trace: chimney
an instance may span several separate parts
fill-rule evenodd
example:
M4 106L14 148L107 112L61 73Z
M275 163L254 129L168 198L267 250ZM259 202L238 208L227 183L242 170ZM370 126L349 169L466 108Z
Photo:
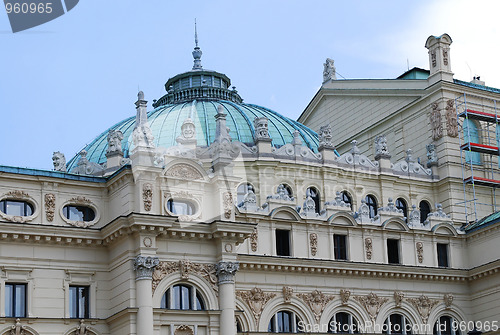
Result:
M453 74L451 70L450 50L450 46L452 42L451 38L448 34L444 34L438 37L434 36L428 37L425 46L429 51L429 59L430 75L428 79L430 85L442 80L453 82Z

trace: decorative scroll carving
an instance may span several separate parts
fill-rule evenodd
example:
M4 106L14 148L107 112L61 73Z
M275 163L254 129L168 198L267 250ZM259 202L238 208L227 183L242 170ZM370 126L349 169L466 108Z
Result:
M256 252L258 247L258 231L256 227L252 233L251 232L250 239L251 251L254 252Z
M400 291L395 291L394 294L394 298L396 306L396 307L400 307L404 297L404 293Z
M358 141L356 140L351 141L352 147L350 151L344 154L337 159L337 162L348 165L359 166L364 167L370 169L378 169L378 162L373 162L365 155L361 154L361 152L357 145Z
M407 156L406 156L405 160L400 161L392 165L392 169L394 172L413 173L419 175L430 176L432 173L430 169L425 168L413 159L412 150L408 149L406 152Z
M418 242L416 243L416 247L418 262L421 263L423 262L423 244L422 242Z
M431 299L424 295L419 296L421 297L415 298L407 298L407 299L418 311L424 323L427 323L428 318L432 309L435 305L439 303L439 301L435 299Z
M290 303L293 295L293 288L288 286L284 286L282 290L283 294L283 298L285 302L286 303Z
M388 301L388 298L384 298L378 297L375 293L371 293L366 296L355 296L354 299L356 300L364 306L370 317L373 321L375 320L379 312L382 305Z
M82 319L80 322L79 327L78 325L74 333L76 335L89 335L89 330L87 325L86 325L84 320Z
M15 320L15 325L11 326L10 335L27 335L26 330L26 326L23 326L21 323L19 318Z
M336 196L334 200L325 203L325 206L329 206L344 207L350 208L349 204L345 203L342 199L341 194L338 190L336 193Z
M340 292L340 294L342 305L347 305L351 294L350 290L346 289L341 289Z
M373 247L372 243L372 239L370 238L365 238L365 246L366 258L369 260L371 260L372 256Z
M152 207L153 189L153 185L149 183L145 183L143 186L143 196L144 210L146 211L150 211Z
M267 117L257 117L254 119L255 135L257 140L266 139L270 139L269 133L268 130L268 121Z
M318 237L316 233L311 233L309 236L310 240L310 244L311 254L312 256L316 256L317 253Z
M385 135L380 135L375 138L375 151L376 149L375 158L376 160L382 158L390 159L392 157L391 156L388 149L387 143L387 139Z
M218 292L217 279L215 265L213 264L206 264L196 263L185 260L175 261L170 262L162 261L156 266L152 276L152 288L153 294L156 289L160 281L168 275L176 272L180 272L181 278L188 280L190 274L196 274L204 278L211 285L215 292Z
M223 195L223 200L224 216L226 219L230 219L231 217L233 206L233 200L232 193L230 192L225 192Z
M148 279L152 279L153 272L155 267L159 264L159 260L158 257L144 256L140 256L139 254L134 260L134 269L136 272L136 280Z
M336 80L336 69L334 65L334 60L329 58L327 58L324 64L323 77L323 83L324 83L330 80Z
M433 140L437 140L441 138L443 135L443 129L441 119L441 112L440 112L438 103L435 102L431 104L431 106L432 110L430 116L430 120L432 128L432 136Z
M446 110L446 119L447 135L451 137L458 137L458 125L455 107L454 104L454 100L450 99L451 100L448 100L445 108Z
M397 208L394 203L392 198L388 198L388 203L386 207L382 207L378 209L381 212L392 213L399 214L403 214L403 212L402 210Z
M88 205L92 203L93 202L89 199L83 196L76 196L78 197L74 197L69 200L72 204L79 205Z
M427 167L429 168L433 166L437 166L438 164L438 158L436 152L435 144L431 143L426 145L427 155L426 153L428 161L427 162Z
M319 141L319 147L333 148L332 139L332 129L329 123L320 127L319 134L318 133Z
M313 292L306 294L297 294L297 296L303 300L311 309L317 321L319 321L323 311L326 306L330 301L334 299L334 295L327 295L315 289Z
M437 218L448 219L451 217L443 211L442 206L442 204L438 203L437 202L436 207L437 210L428 214L428 218L430 217Z
M53 193L49 193L44 195L46 217L47 221L51 222L54 220L55 206L55 202L56 198L54 194Z
M291 143L287 143L281 147L277 149L273 147L272 151L273 151L275 157L279 158L282 157L292 159L302 158L303 159L315 161L321 161L322 157L322 153L315 153L310 149L306 146L303 146L300 137L300 132L296 129L293 134L294 137Z
M165 174L166 176L171 177L188 180L194 180L203 179L203 177L201 173L191 166L187 164L176 164L168 170Z
M443 299L444 303L446 307L446 308L450 308L453 302L454 297L453 296L451 293L446 293L448 294L444 294Z
M108 145L106 153L106 157L107 156L114 154L121 154L123 153L121 140L122 141L124 137L122 132L119 130L115 130L111 129L108 133L107 140Z
M276 194L267 196L266 200L267 199L272 199L290 201L294 201L294 197L290 195L286 188L284 184L280 184L277 188Z
M181 325L174 331L174 335L194 335L194 332L192 328L186 325Z
M259 322L261 314L265 306L268 301L277 295L274 293L266 293L261 289L256 287L248 291L237 291L236 296L240 297L250 308L257 323Z
M220 261L220 262L216 264L216 274L218 277L218 283L219 285L229 283L234 283L234 276L238 270L239 268L239 262Z
M66 162L65 155L62 153L58 151L53 153L53 157L52 157L54 169L55 171L66 172Z

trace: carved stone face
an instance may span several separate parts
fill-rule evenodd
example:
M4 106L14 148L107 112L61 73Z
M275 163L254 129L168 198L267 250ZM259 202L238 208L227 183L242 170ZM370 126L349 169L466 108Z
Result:
M195 134L195 127L193 123L189 122L185 122L182 126L181 128L182 132L182 136L187 139L193 138L193 137Z
M325 126L320 127L320 130L319 139L321 143L330 144L331 144L332 138L332 136L331 127L327 125Z
M378 136L376 140L376 152L379 153L383 153L387 151L387 140L385 136Z
M65 158L63 154L59 152L54 152L53 154L52 161L53 159L54 170L59 171L64 171L66 163Z

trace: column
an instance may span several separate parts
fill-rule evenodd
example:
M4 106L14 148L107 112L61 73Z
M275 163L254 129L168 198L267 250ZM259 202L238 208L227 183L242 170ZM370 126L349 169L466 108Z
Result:
M158 257L144 256L138 255L134 261L134 269L136 272L136 305L138 309L137 318L136 335L146 335L153 334L153 314L152 291L152 276L154 269L159 263Z
M232 262L220 261L216 266L216 273L218 277L219 293L219 308L221 309L220 326L220 335L232 335L236 334L235 319L235 289L234 276L239 267L239 262Z

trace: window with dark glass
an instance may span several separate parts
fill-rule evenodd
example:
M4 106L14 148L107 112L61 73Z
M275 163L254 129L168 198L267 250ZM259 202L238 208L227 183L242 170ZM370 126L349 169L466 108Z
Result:
M33 206L29 203L25 201L4 199L6 200L4 200L0 201L0 210L7 215L18 216L31 216L33 213Z
M385 320L385 326L383 330L383 334L405 334L410 335L412 334L411 330L412 328L411 324L407 319L407 318L400 314L392 314Z
M405 218L409 217L408 216L408 209L407 204L405 200L401 198L397 198L395 204L396 208L402 211L404 215Z
M5 317L26 317L26 291L27 285L23 283L5 283Z
M353 204L352 202L352 198L348 192L346 191L342 191L341 194L341 200L345 202L344 203L348 204L351 209L352 209Z
M393 264L400 264L399 245L399 240L397 239L387 239L387 249L388 263Z
M329 327L328 331L329 333L348 334L355 334L359 333L359 329L357 320L350 314L345 312L338 312L332 318L329 323Z
M195 211L195 206L191 203L187 201L170 199L167 202L167 208L172 214L179 215L193 215Z
M89 318L89 286L69 286L69 312L70 318L78 318L80 319L85 318Z
M316 213L320 213L320 196L319 192L316 188L312 187L309 187L306 191L306 195L309 195L313 200L315 204L315 211Z
M268 328L268 332L281 333L296 333L301 331L299 325L300 319L296 315L296 314L290 311L279 311L272 317L269 323Z
M194 287L187 285L182 284L178 284L173 286L166 291L162 298L161 303L161 308L169 309L190 310L204 310L206 309L204 301L198 291Z
M426 201L421 201L419 205L420 215L420 222L423 224L427 218L428 215L431 211L429 203Z
M375 197L372 195L368 195L365 197L366 205L368 206L369 210L369 216L370 218L374 218L377 214L377 203Z
M242 324L241 326L241 322L238 318L236 321L236 329L237 333L242 333L243 331Z
M276 254L279 256L290 256L290 231L288 230L284 230L276 229Z
M448 316L441 316L436 322L434 325L433 330L433 335L461 335L460 331L457 327L453 327L454 320L452 317Z
M84 206L70 205L68 205L63 208L63 213L66 218L72 221L82 221L87 222L91 221L95 219L95 214L94 210L88 207Z
M347 237L346 235L334 234L334 256L336 260L347 260L347 245L346 240L347 242Z
M437 243L437 248L438 266L441 267L449 267L448 252L448 244Z

